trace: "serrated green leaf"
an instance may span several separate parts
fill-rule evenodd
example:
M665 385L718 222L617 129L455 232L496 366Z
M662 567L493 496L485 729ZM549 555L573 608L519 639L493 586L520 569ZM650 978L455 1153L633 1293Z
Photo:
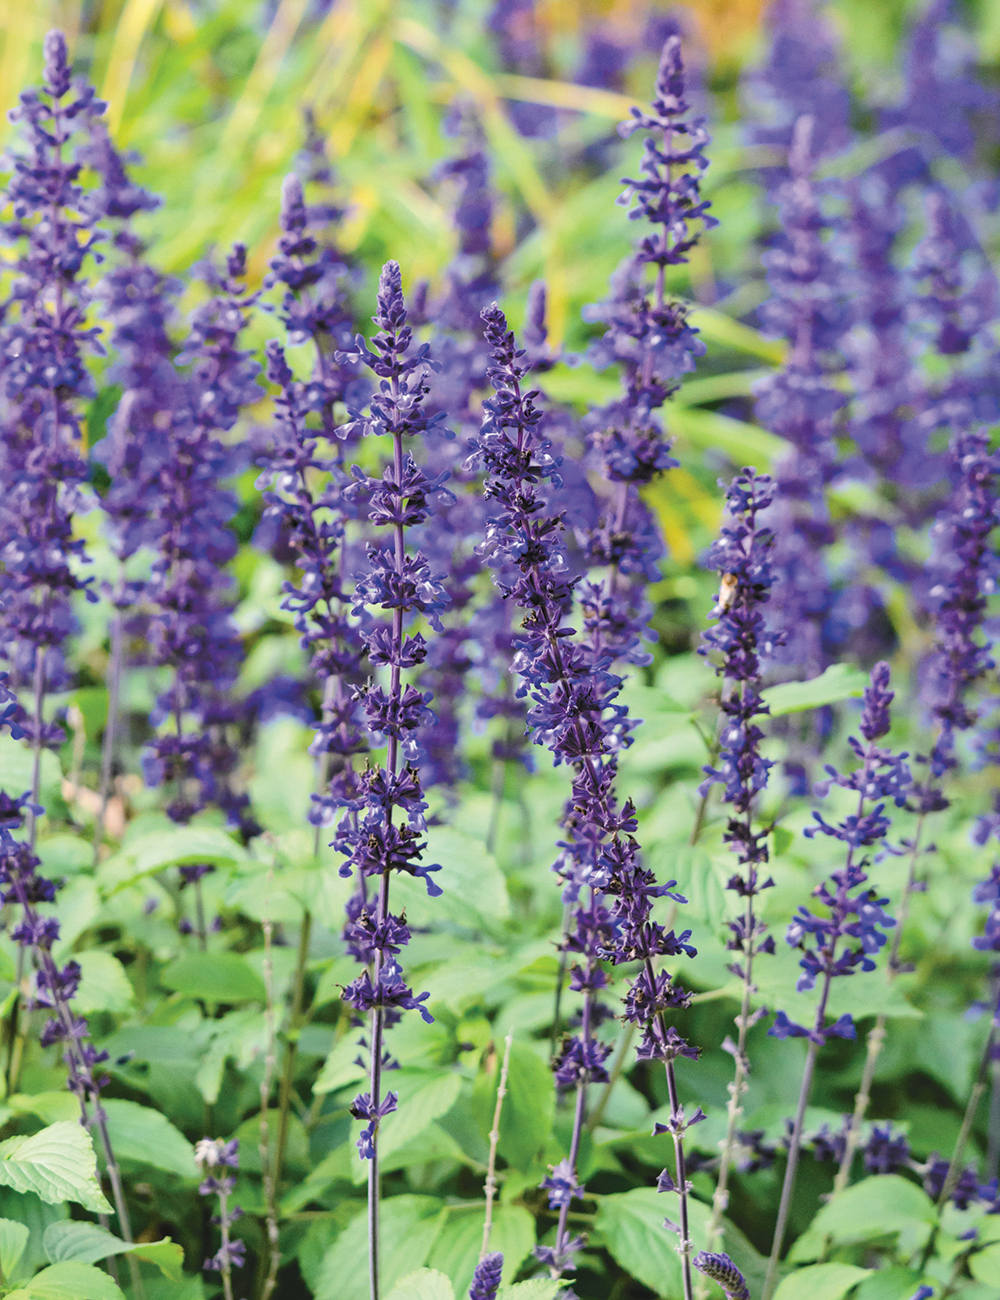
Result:
M75 958L81 969L81 980L74 998L74 1007L84 1015L100 1012L123 1014L133 1005L134 991L121 962L110 953L95 950L78 953Z
M0 1221L0 1270L5 1281L10 1279L23 1255L30 1236L30 1230L26 1225L3 1217Z
M499 1290L497 1300L554 1300L565 1283L557 1279L536 1278L508 1287L504 1287Z
M143 1163L193 1181L197 1176L193 1145L162 1113L131 1101L113 1098L104 1102L112 1145L117 1157Z
M95 1213L109 1213L113 1210L101 1191L96 1174L96 1159L90 1136L78 1122L64 1121L53 1124L30 1137L15 1137L0 1143L0 1182L20 1192L34 1192L43 1200L55 1204L72 1201Z
M662 1195L653 1188L644 1188L600 1197L595 1225L612 1256L632 1276L652 1289L657 1295L672 1297L681 1293L681 1271L675 1235L664 1227L664 1219L668 1212ZM703 1240L709 1215L708 1207L693 1200L690 1204L691 1234L697 1245Z
M806 1267L783 1279L775 1292L774 1300L841 1300L854 1287L871 1275L872 1270L841 1263L825 1263Z
M453 1280L458 1296L465 1296L469 1289L481 1249L483 1228L483 1205L449 1207L444 1223L428 1259L429 1266L441 1270ZM536 1236L534 1218L522 1205L500 1205L495 1208L489 1250L503 1253L503 1278L508 1280L514 1277L535 1244Z
M770 716L778 717L811 709L853 698L860 698L868 682L868 675L851 664L833 664L819 676L808 681L783 683L769 688L762 693L762 699L768 706Z
M222 830L211 827L178 827L155 830L138 836L101 866L101 880L114 890L121 889L141 878L169 866L187 863L209 862L218 865L240 864L250 860L246 850Z
M500 1117L498 1150L504 1159L519 1169L528 1169L545 1145L551 1132L555 1111L555 1091L551 1072L545 1062L526 1045L516 1042L512 1044L506 1095ZM495 1099L496 1081L495 1077L491 1094Z
M854 1244L900 1231L912 1225L929 1225L935 1221L936 1214L934 1204L921 1187L898 1174L872 1176L845 1189L819 1210L809 1228L795 1244L790 1254L791 1260L804 1261L820 1257L828 1241L838 1245Z
M157 1242L127 1243L104 1228L88 1222L67 1220L49 1225L44 1234L43 1245L46 1255L52 1264L73 1261L91 1265L108 1258L131 1253L156 1265L165 1276L179 1282L183 1275L183 1248L168 1238Z
M236 953L220 952L216 953L194 953L178 958L162 972L161 981L165 987L188 997L218 1004L236 1004L248 1001L264 1002L266 995L264 982L242 955Z
M454 1300L454 1290L451 1282L445 1274L429 1268L420 1268L402 1279L391 1291L386 1300Z
M91 1265L74 1261L68 1261L55 1264L41 1271L26 1284L25 1291L33 1300L125 1300L123 1293L107 1273Z
M421 1132L433 1121L447 1114L459 1096L462 1084L461 1076L454 1071L437 1074L423 1071L418 1073L403 1072L393 1083L393 1091L399 1094L399 1108L383 1122L380 1132L380 1151L387 1157L404 1146Z
M382 1204L382 1249L381 1268L383 1288L390 1289L401 1279L424 1265L441 1225L444 1205L439 1198L405 1194L386 1198ZM338 1238L327 1251L319 1268L314 1288L314 1300L368 1300L368 1273L367 1211L362 1211L346 1225Z
M921 1284L921 1275L913 1270L899 1266L890 1266L879 1268L859 1286L853 1300L910 1300Z

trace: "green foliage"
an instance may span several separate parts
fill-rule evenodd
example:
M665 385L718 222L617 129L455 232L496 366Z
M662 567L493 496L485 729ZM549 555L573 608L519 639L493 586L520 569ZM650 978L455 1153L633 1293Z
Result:
M57 1204L69 1200L95 1213L107 1212L111 1209L100 1188L96 1174L96 1159L90 1137L80 1124L72 1121L60 1121L45 1128L35 1135L12 1137L0 1143L0 1182L18 1192L33 1192L47 1202Z
M8 1219L0 1219L0 1271L3 1281L7 1282L12 1279L25 1251L30 1235L30 1228L25 1224Z
M155 1264L165 1277L178 1282L182 1281L183 1249L168 1238L155 1242L127 1243L101 1227L87 1222L75 1221L64 1221L51 1224L46 1230L42 1246L53 1265L69 1261L91 1264L120 1255L131 1254Z
M831 1263L814 1265L798 1271L781 1282L776 1290L774 1300L841 1300L859 1283L871 1275L871 1271L848 1264Z
M402 1279L392 1290L386 1300L454 1300L454 1290L448 1276L433 1269L422 1268Z
M124 1294L106 1273L91 1265L75 1261L67 1261L54 1264L38 1273L22 1287L8 1294L10 1300L125 1300Z

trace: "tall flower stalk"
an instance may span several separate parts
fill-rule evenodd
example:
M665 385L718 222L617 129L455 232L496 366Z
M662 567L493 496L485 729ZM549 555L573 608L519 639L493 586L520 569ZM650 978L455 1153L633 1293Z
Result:
M968 698L972 687L994 668L990 638L982 632L989 594L996 590L1000 564L989 542L1000 518L1000 502L997 495L1000 453L990 451L987 432L957 433L949 450L953 480L950 500L931 528L933 552L928 571L928 589L923 599L935 622L935 647L925 667L925 692L935 726L933 745L927 757L918 759L926 767L926 776L912 787L910 803L918 821L908 848L907 874L889 954L889 977L893 979L900 969L900 945L913 891L917 888L917 870L927 818L950 806L943 789L947 775L959 766L955 748L957 733L971 729L977 721L977 711ZM885 1034L886 1018L880 1015L869 1034L865 1064L834 1190L842 1189L848 1180Z
M371 526L391 530L388 547L372 540L366 545L367 569L357 582L353 599L356 612L365 614L363 633L369 666L388 670L387 686L372 679L357 692L374 746L386 748L385 764L366 769L360 794L345 805L358 816L341 819L334 844L347 858L340 873L377 880L377 897L349 919L347 933L354 946L369 958L369 968L344 990L344 1001L368 1020L369 1091L354 1098L352 1114L367 1121L357 1145L368 1166L369 1277L371 1300L380 1295L380 1180L378 1139L382 1121L397 1108L397 1094L382 1090L384 1068L391 1063L384 1036L403 1010L416 1009L430 1023L425 993L415 996L405 981L397 957L411 936L404 917L390 912L390 885L393 871L424 879L429 895L441 894L431 875L438 867L422 863L425 802L422 796L416 735L428 715L427 698L403 680L403 673L423 660L427 643L419 631L406 632L413 615L422 616L437 630L447 597L439 577L432 574L422 554L408 552L407 531L428 517L428 497L440 487L421 472L404 441L426 433L431 420L424 412L427 345L414 348L402 292L399 266L389 261L381 273L374 322L378 328L370 346L358 335L356 355L376 374L379 384L362 427L366 435L389 437L392 457L379 479L355 470L354 491ZM366 614L370 608L390 611L389 623Z
M236 537L226 524L238 508L235 494L219 485L219 479L235 472L241 457L218 436L234 426L243 407L259 396L258 364L239 343L254 297L245 291L246 249L236 244L222 273L208 265L204 272L213 296L196 310L178 364L190 368L184 383L185 407L169 428L170 453L161 470L161 497L155 517L157 557L144 595L151 611L148 634L154 663L171 668L172 682L157 700L151 721L162 730L150 740L142 759L148 785L168 783L173 793L166 810L171 819L183 825L207 805L219 807L245 840L260 832L246 797L232 786L238 758L229 733L237 715L230 697L244 650L231 616L230 578L224 567L236 551Z
M46 36L42 88L23 92L10 117L21 126L27 153L13 152L6 198L13 212L3 228L4 241L13 254L11 291L2 308L3 399L0 411L0 463L4 485L0 510L0 646L11 667L10 683L28 694L30 705L16 716L34 755L27 817L29 846L35 842L42 753L63 743L62 727L44 717L45 695L65 688L69 681L63 648L75 625L70 602L77 591L97 599L77 570L86 559L83 539L74 536L73 515L85 502L86 464L82 454L82 404L94 396L93 383L84 365L88 356L101 352L98 329L87 322L92 295L84 272L103 236L96 228L102 205L88 200L80 181L85 146L75 137L105 111L92 87L72 82L64 36L55 30Z
M825 667L824 627L833 597L824 551L833 538L825 492L836 459L835 432L837 415L847 400L831 380L843 364L840 348L849 319L843 272L823 235L830 223L821 208L822 191L815 177L814 119L804 116L796 122L788 157L789 177L777 191L783 233L781 241L763 256L773 296L762 310L767 331L788 339L790 347L782 367L755 386L757 419L787 441L791 450L776 466L777 495L771 525L775 532L772 620L788 633L779 659L796 667L796 675L815 676Z
M859 729L865 744L852 737L850 744L861 766L845 776L827 765L828 779L814 787L821 797L834 785L857 794L857 809L832 826L815 811L816 826L804 832L809 839L819 833L840 841L846 848L845 863L813 891L825 915L801 907L788 928L785 941L802 952L797 991L807 991L819 985L819 998L812 1025L800 1025L780 1010L768 1034L778 1038L807 1038L808 1049L792 1131L789 1140L787 1162L762 1300L770 1300L773 1293L796 1180L804 1123L819 1049L832 1037L855 1039L856 1029L851 1016L846 1013L829 1025L827 1010L833 979L876 968L875 956L886 943L886 933L896 922L883 910L887 901L868 885L868 858L863 851L882 844L892 824L885 811L886 800L903 807L911 777L903 754L897 754L875 743L890 730L890 667L882 662L873 668L869 686L865 689Z
M750 1068L746 1035L759 1014L751 1015L754 958L761 952L774 952L774 943L755 911L755 899L774 882L760 877L768 861L767 839L771 828L755 829L755 811L772 763L761 756L760 745L765 736L756 720L768 711L761 697L762 660L782 641L780 633L766 632L764 611L773 580L770 558L775 536L758 518L772 503L776 490L772 479L747 467L736 477L727 491L728 518L710 552L707 563L723 576L713 614L719 622L704 634L701 654L717 654L716 670L724 682L720 707L723 718L717 767L705 767L707 779L699 791L705 796L713 783L725 786L724 798L732 810L724 836L740 867L726 885L743 900L743 916L728 924L732 936L727 946L739 955L731 969L743 983L736 1044L726 1040L735 1062L734 1078L729 1087L726 1134L723 1141L706 1248L710 1254L719 1242L728 1201L728 1184L741 1105Z
M644 964L626 999L625 1017L644 1029L639 1058L664 1060L673 1114L669 1129L674 1135L686 1298L691 1294L688 1194L682 1139L687 1125L677 1095L673 1064L676 1054L695 1054L663 1020L665 1009L686 1005L687 995L653 967L657 956L695 951L681 938L650 920L653 899L666 895L683 902L668 886L657 886L639 862L634 809L630 802L619 808L614 790L616 756L630 725L614 701L622 684L605 657L595 672L592 652L563 624L573 598L563 548L563 518L550 499L559 484L558 467L541 427L543 412L534 404L537 393L521 389L530 363L517 347L501 310L494 306L483 313L494 356L490 376L496 396L487 400L477 454L486 470L485 491L497 505L485 543L503 592L527 613L516 637L515 669L523 681L518 691L532 701L527 718L535 743L545 743L557 760L574 765L572 817L557 866L575 906L566 946L577 959L571 973L571 987L584 995L580 1031L566 1041L557 1062L557 1081L577 1089L570 1150L542 1183L558 1216L554 1245L536 1248L536 1255L557 1278L569 1268L584 1239L567 1231L570 1203L585 1196L576 1171L589 1082L607 1080L604 1062L610 1049L595 1034L605 1013L597 998L608 982L601 960ZM614 897L609 907L601 895Z

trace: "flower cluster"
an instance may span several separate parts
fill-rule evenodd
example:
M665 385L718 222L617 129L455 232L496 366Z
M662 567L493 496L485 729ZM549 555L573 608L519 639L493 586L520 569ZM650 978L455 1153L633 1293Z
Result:
M781 157L791 144L796 123L805 116L814 119L813 148L817 157L839 153L850 141L850 96L839 65L839 49L833 30L809 0L777 0L768 10L767 19L771 40L766 61L748 69L742 86L751 109L753 123L748 133L752 144L765 146ZM787 170L768 156L763 175L772 189L787 177Z
M952 496L931 527L933 551L928 568L928 589L924 602L932 614L936 630L935 648L925 668L924 695L936 723L935 741L927 760L928 778L913 791L920 809L927 812L947 805L938 787L943 776L958 764L954 751L956 732L972 728L978 716L969 699L970 688L996 667L991 654L991 639L983 630L988 597L996 591L1000 564L989 540L1000 519L998 492L1000 453L991 452L986 431L958 434L953 440L949 457L952 474Z
M5 198L9 213L0 230L12 273L0 323L0 354L3 358L0 457L4 488L0 510L0 644L11 668L11 685L33 692L32 708L12 714L36 753L58 747L64 738L61 726L43 717L44 696L70 683L62 648L75 627L70 600L78 590L97 600L78 568L86 559L83 539L74 534L73 515L86 506L87 467L82 454L82 404L94 396L94 384L85 364L87 354L100 353L99 328L88 322L92 294L85 275L105 234L96 227L104 211L80 183L87 146L78 138L105 110L91 87L72 82L63 34L52 31L45 37L43 87L23 92L10 118L21 126L25 153L14 152ZM31 794L37 802L37 778Z
M750 1291L743 1275L726 1253L711 1253L703 1251L695 1255L693 1260L694 1266L706 1276L717 1283L722 1289L728 1300L750 1300Z
M363 644L351 612L351 595L343 574L347 522L357 513L346 493L349 482L334 458L320 453L319 433L308 424L309 412L316 408L316 381L296 382L281 345L273 338L267 346L267 379L277 387L273 441L267 451L256 457L262 471L256 485L264 490L263 526L274 525L301 574L298 583L286 581L281 606L290 611L303 647L311 656L312 669L320 686L322 712L310 752L320 758L320 788L312 797L311 820L319 827L331 823L337 810L359 796L360 788L354 768L354 757L369 747L355 691L362 681ZM331 408L329 368L337 361L329 361L316 343L316 366L326 375L322 412ZM286 225L299 225L294 211L282 218Z
M477 1264L469 1293L470 1300L496 1300L496 1295L500 1285L503 1263L503 1254L499 1252L492 1252L483 1256Z
M847 1012L831 1025L826 1025L825 1007L831 981L837 977L875 968L875 957L886 942L886 932L896 924L884 909L888 900L869 887L864 851L880 844L889 832L890 819L886 812L886 800L901 808L905 803L911 778L905 754L897 754L875 743L890 730L889 707L894 694L889 689L890 669L884 662L872 669L870 685L866 687L859 729L867 745L851 736L850 743L861 765L846 776L827 765L828 780L818 783L815 791L823 797L834 784L858 795L857 811L846 815L835 826L828 823L818 811L813 813L817 825L804 833L810 837L820 833L837 839L847 848L845 865L831 873L831 885L823 882L813 893L827 914L821 915L801 906L786 933L786 943L802 952L798 991L812 989L821 978L822 992L815 1024L810 1028L794 1023L781 1011L768 1033L776 1037L805 1037L820 1045L832 1036L853 1038L856 1034L852 1018Z
M370 346L358 335L355 355L379 378L378 390L371 398L368 417L356 417L366 435L391 437L391 459L378 479L357 470L348 493L372 526L392 529L389 547L370 541L366 546L367 569L357 580L352 599L355 612L366 616L361 628L370 668L388 668L387 687L373 677L355 691L373 747L387 746L385 765L367 768L358 795L343 804L354 816L340 821L333 845L347 858L340 873L377 883L377 900L362 899L349 914L348 935L372 966L344 990L344 999L359 1015L370 1016L370 1091L354 1099L354 1114L368 1121L358 1144L363 1159L372 1159L372 1177L377 1178L377 1141L380 1122L396 1106L396 1095L381 1093L385 1032L405 1009L417 1009L427 1022L432 1018L423 1006L429 994L415 996L404 980L397 956L411 935L403 917L389 911L390 881L394 870L424 879L430 895L442 893L431 877L439 867L423 863L424 803L418 766L422 754L417 737L428 713L428 697L403 681L402 674L426 658L426 640L419 631L408 633L406 624L421 615L436 630L448 595L421 552L408 553L406 532L427 518L430 498L443 487L439 479L428 479L403 441L424 434L440 420L424 412L428 346L413 347L397 263L389 262L381 273L374 322L378 329ZM389 623L367 616L368 608L390 611Z
M665 297L665 268L683 265L702 232L717 224L700 193L700 176L709 164L703 152L710 140L702 118L687 116L691 109L685 97L685 75L679 36L670 36L664 44L651 112L632 108L632 119L618 128L625 138L639 130L647 132L639 178L629 180L618 202L631 207L630 218L649 222L654 229L641 239L635 252L618 268L611 282L612 295L605 303L584 309L585 319L604 322L609 328L592 349L591 358L598 367L616 363L623 367L627 392L625 402L601 412L610 463L647 468L647 472L666 468L667 452L651 414L675 389L706 349L689 322L685 304ZM652 296L648 292L646 268L656 267Z
M232 1269L245 1266L245 1246L242 1240L232 1238L230 1234L231 1225L243 1214L241 1208L229 1201L235 1186L235 1175L223 1172L228 1169L238 1170L238 1140L209 1139L204 1137L195 1145L195 1160L200 1171L204 1176L198 1190L203 1197L217 1196L218 1212L213 1218L213 1223L220 1228L221 1242L219 1250L204 1262L203 1270L221 1273L225 1300L233 1300Z
M729 969L744 982L736 1044L729 1043L736 1063L714 1202L710 1246L719 1230L728 1195L727 1181L748 1065L746 1053L747 1034L755 1018L751 1013L754 957L759 953L774 953L774 942L755 912L755 898L774 883L759 874L768 861L767 838L772 828L754 829L755 808L772 765L759 751L764 734L756 720L768 711L761 696L762 661L785 639L782 632L766 631L764 611L773 581L770 557L775 535L760 523L760 515L772 505L776 486L771 478L746 467L726 490L728 517L707 556L707 564L721 575L719 594L711 614L719 621L704 633L700 653L715 656L717 673L724 678L724 692L719 704L722 717L716 765L705 767L706 780L699 789L704 800L714 783L725 786L724 800L733 807L723 838L737 856L739 870L726 885L742 899L742 914L728 924L732 936L726 946L740 957Z
M178 364L185 368L185 408L164 430L170 441L170 455L163 461L155 520L157 557L144 595L151 609L148 634L153 662L173 669L173 683L158 698L151 720L156 725L170 724L150 741L142 760L148 784L172 783L173 795L166 811L183 824L209 803L220 808L245 839L260 832L246 797L231 786L238 755L228 734L238 716L230 697L244 651L230 612L230 580L224 567L236 550L236 535L225 525L238 508L235 495L218 483L236 471L241 457L218 436L233 427L243 407L259 396L258 364L239 343L254 298L245 291L246 250L236 244L223 272L206 265L205 278L214 295L195 312Z
M833 469L835 420L846 399L829 377L842 363L839 351L848 320L843 272L823 235L829 224L820 206L820 191L814 179L813 118L803 117L796 122L788 158L789 175L777 191L783 232L777 244L763 256L773 296L761 311L766 330L789 340L789 351L782 367L755 385L757 419L787 441L791 449L775 469L778 492L773 523L778 540L774 552L773 618L788 634L778 657L809 677L824 667L823 628L832 598L823 552L833 537L823 492Z

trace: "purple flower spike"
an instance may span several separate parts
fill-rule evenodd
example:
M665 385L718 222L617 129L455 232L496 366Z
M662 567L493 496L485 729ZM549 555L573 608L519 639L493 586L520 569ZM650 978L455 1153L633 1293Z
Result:
M355 956L371 965L344 990L344 1000L369 1022L370 1089L355 1100L354 1114L368 1121L357 1144L362 1158L376 1163L381 1121L396 1108L396 1094L382 1094L382 1071L393 1063L385 1048L385 1034L406 1010L417 1010L426 1022L433 1018L423 1005L430 994L413 995L396 958L411 936L404 917L389 912L392 872L403 872L423 879L431 896L442 893L431 877L440 867L423 862L424 803L419 768L423 754L418 735L428 713L429 694L418 691L402 677L425 657L423 636L407 634L408 623L422 615L436 628L449 595L421 552L411 552L407 533L429 518L431 497L442 488L442 478L428 478L404 443L428 435L442 420L424 410L430 349L414 345L403 296L398 263L388 262L380 276L374 324L378 327L370 346L357 335L354 352L337 360L354 360L369 367L380 380L366 414L352 411L354 431L364 437L389 435L392 456L379 478L357 470L344 495L372 529L390 529L388 544L369 540L365 548L366 562L351 597L371 671L386 673L381 681L373 675L353 692L372 749L386 748L384 765L369 765L354 794L331 799L344 809L332 846L345 858L340 874L356 876L359 889L348 906L345 936ZM378 1220L378 1178L374 1172L370 1186L372 1214ZM370 880L377 881L377 901L366 894ZM388 621L377 617L378 610L388 613Z
M496 1296L500 1283L503 1265L503 1254L499 1252L493 1252L482 1257L476 1267L469 1293L469 1300L496 1300Z
M814 147L818 157L838 153L850 140L850 97L839 63L839 50L835 35L813 0L777 0L769 6L766 22L772 40L764 66L749 71L743 83L754 121L748 136L755 145L789 147L797 120L808 115L817 125ZM773 165L765 168L765 178L772 188L786 177L784 169Z
M854 1039L857 1031L849 1012L828 1024L827 1007L833 979L876 969L876 957L896 922L884 909L888 900L868 885L869 858L862 852L883 842L891 823L885 812L886 801L904 805L911 780L905 753L897 754L876 744L889 728L889 666L877 663L863 698L862 725L866 746L852 736L849 742L861 765L846 776L827 766L828 780L817 785L816 793L824 796L832 783L857 794L857 810L833 826L816 813L816 826L804 833L809 836L821 833L837 839L847 847L843 864L812 892L823 912L800 907L786 933L786 942L801 951L799 992L820 985L819 999L812 1025L799 1025L780 1010L768 1034L774 1038L807 1038L809 1045L789 1147L789 1151L765 1288L772 1286L783 1245L802 1143L804 1122L818 1052L831 1037Z
M836 418L846 399L829 379L843 365L840 350L849 321L845 272L822 234L830 227L821 207L821 190L815 181L814 119L805 116L796 122L789 154L789 176L776 193L783 229L778 244L763 256L773 296L761 311L767 331L788 339L790 346L784 366L755 386L757 419L789 442L792 451L776 467L778 493L770 524L776 535L772 605L774 625L787 633L778 660L796 666L797 672L813 677L825 666L823 631L832 599L823 551L833 538L825 497L836 451L833 438Z
M747 1087L747 1034L755 1018L751 1013L754 960L759 953L774 953L774 942L755 911L755 898L774 881L760 876L769 859L767 841L772 827L754 828L755 813L760 794L765 789L772 764L761 755L760 746L765 736L756 719L768 712L761 695L762 662L784 643L785 632L765 629L765 609L774 581L771 557L775 535L761 524L760 515L771 507L777 489L771 478L748 467L736 476L727 490L727 517L709 553L708 564L721 575L717 602L710 615L719 621L703 634L702 654L712 655L724 685L720 706L723 722L716 765L704 767L706 778L699 790L705 800L712 785L723 784L725 801L733 807L723 838L737 857L739 868L726 885L742 899L742 914L728 924L731 935L726 947L740 956L729 968L743 983L736 1044L728 1043L736 1062L732 1093L737 1103ZM729 1112L707 1245L714 1247L721 1238L721 1207L725 1204L731 1161L737 1145L736 1125L741 1110L734 1106Z
M695 1255L693 1261L695 1267L702 1273L720 1286L728 1300L750 1300L750 1292L744 1277L728 1255L724 1253L710 1253L703 1251Z
M198 1187L201 1196L217 1196L218 1214L214 1221L220 1226L221 1244L217 1253L204 1261L203 1270L219 1272L223 1275L225 1295L231 1296L231 1273L234 1268L243 1268L246 1262L244 1241L232 1239L230 1235L231 1226L242 1214L240 1207L229 1202L236 1183L235 1175L213 1172L238 1168L238 1140L209 1139L204 1137L195 1145L195 1161L206 1176Z
M246 794L233 788L238 758L232 730L240 718L231 697L243 655L242 643L231 617L231 579L224 566L236 551L236 538L225 522L237 511L237 497L218 483L242 466L242 454L220 437L235 425L244 407L259 398L258 364L240 344L256 296L245 291L245 248L236 244L223 272L208 264L201 269L213 296L193 314L190 332L177 363L186 370L177 405L166 420L165 440L170 452L161 472L162 489L154 511L156 559L145 596L153 611L148 632L154 663L172 668L173 682L157 701L151 719L155 726L168 725L149 742L142 759L148 785L172 783L168 815L182 825L208 805L220 808L245 841L260 833Z

